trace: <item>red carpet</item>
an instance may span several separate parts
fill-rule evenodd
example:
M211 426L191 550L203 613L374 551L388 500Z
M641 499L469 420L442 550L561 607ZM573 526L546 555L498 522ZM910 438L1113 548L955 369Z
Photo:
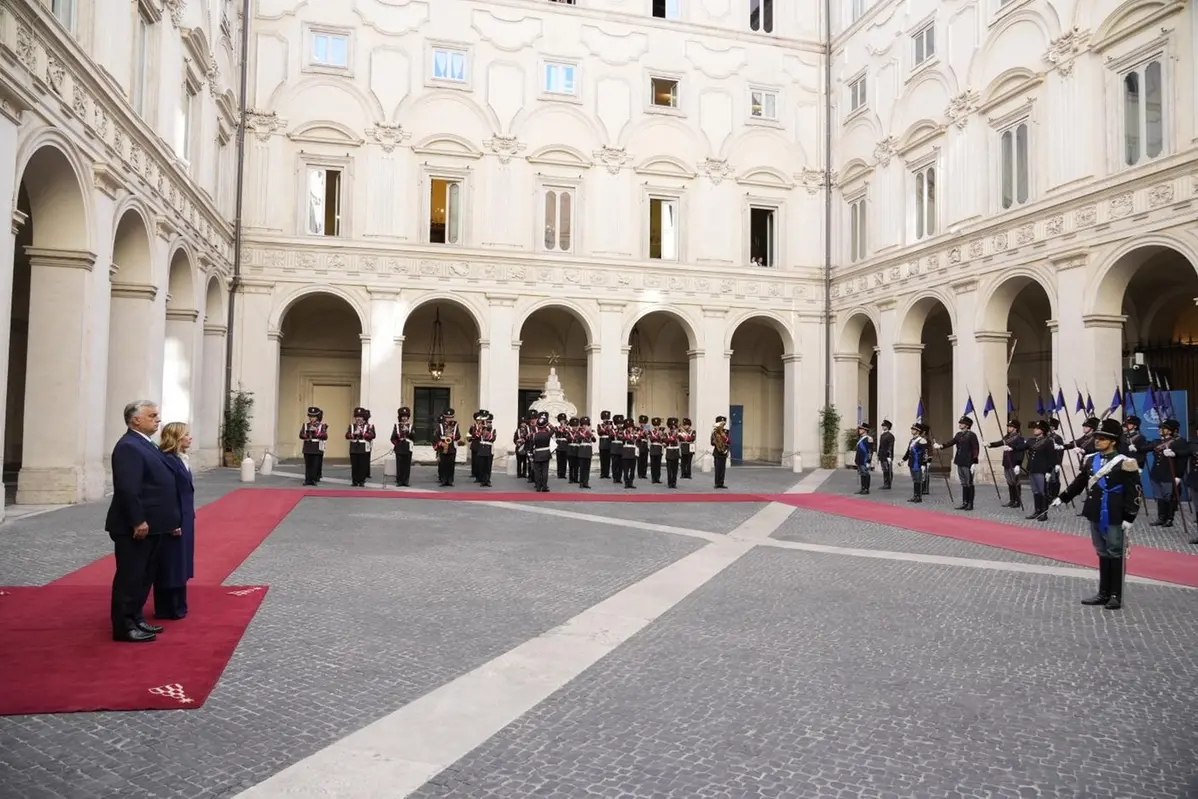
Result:
M776 495L773 500L797 507L863 521L878 523L909 530L981 544L1088 567L1097 566L1096 556L1088 538L1054 531L1037 529L928 510L896 506L828 494ZM1139 546L1135 546L1135 529L1131 532L1133 547L1127 562L1128 574L1198 588L1198 556Z
M0 589L0 638L4 655L0 659L0 716L72 712L183 709L200 708L216 685L267 591L266 587L198 586L193 583L189 588L190 617L179 622L162 622L166 629L152 644L128 644L112 642L108 618L109 588L100 586L56 586Z

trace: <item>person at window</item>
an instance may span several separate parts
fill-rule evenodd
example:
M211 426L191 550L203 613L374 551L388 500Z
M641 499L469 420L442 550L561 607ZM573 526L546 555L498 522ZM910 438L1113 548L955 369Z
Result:
M188 616L187 581L194 577L195 545L195 490L188 455L192 440L187 424L172 421L161 430L159 447L174 475L180 509L181 524L177 534L163 537L158 567L153 589L154 613L156 619L180 620Z
M369 423L371 414L369 410L358 406L353 412L353 419L346 432L345 437L349 442L351 473L351 484L355 487L365 487L369 474L369 467L373 441L376 437L375 427Z
M307 421L301 428L299 437L302 442L302 453L304 460L304 486L317 486L322 476L322 469L324 453L327 445L328 433L328 426L323 421L323 410L316 406L312 406L307 409Z

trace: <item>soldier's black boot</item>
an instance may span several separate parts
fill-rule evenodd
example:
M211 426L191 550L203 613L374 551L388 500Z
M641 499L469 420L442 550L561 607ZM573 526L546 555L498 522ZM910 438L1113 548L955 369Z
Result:
M907 501L913 503L918 503L922 502L920 490L921 486L920 481L917 477L913 482L913 496Z
M1008 502L1004 503L1003 507L1009 508L1018 507L1015 499L1015 491L1014 486L1008 485Z
M961 486L962 496L961 503L954 508L956 510L967 510L969 503L969 487L965 486Z
M1014 489L1015 493L1015 503L1016 503L1014 507L1021 508L1023 507L1022 498L1022 490L1021 486L1017 484Z
M862 495L866 493L866 479L864 475L859 473L859 488L857 492L854 493L857 495Z
M1030 515L1025 516L1026 521L1036 519L1040 516L1041 510L1041 495L1033 493L1033 509Z
M1111 598L1110 579L1110 565L1113 560L1103 557L1099 557L1099 588L1097 593L1090 597L1081 600L1081 604L1088 606L1093 606L1106 605Z
M975 486L970 486L964 489L965 497L964 510L971 511L974 509L974 502Z
M1156 500L1157 514L1157 518L1153 521L1148 525L1154 527L1163 526L1165 515L1165 504L1162 500L1158 499Z
M1109 586L1110 596L1104 607L1105 610L1120 610L1122 606L1121 598L1122 594L1124 577L1123 570L1123 558L1109 558Z
M862 476L862 489L861 493L867 496L870 492L871 482L871 476L868 472Z

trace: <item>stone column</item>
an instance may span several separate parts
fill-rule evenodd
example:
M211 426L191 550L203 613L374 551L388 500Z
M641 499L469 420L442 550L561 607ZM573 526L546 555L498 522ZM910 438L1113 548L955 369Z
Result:
M374 411L370 406L371 390L371 336L364 332L359 334L360 346L360 362L359 395L358 402L361 407Z
M162 400L162 382L154 366L156 358L150 347L158 348L157 341L146 333L154 328L156 287L152 284L130 283L113 280L110 287L110 317L107 396L107 408L105 422L105 444L110 449L127 430L120 413L127 403L140 399Z
M803 458L801 454L804 448L804 443L800 438L802 404L800 398L803 392L802 379L802 356L798 353L787 353L782 356L784 371L783 434L783 455L782 466L797 473L803 470Z
M627 354L629 345L624 336L623 325L626 303L599 300L598 342L589 346L587 406L594 418L601 410L610 410L613 415L624 414L627 402L628 378Z
M968 401L972 398L980 413L985 394L982 387L981 360L977 357L975 328L978 302L977 281L970 279L951 284L957 298L955 304L953 366L953 389L954 415L951 421L955 427L957 415L963 412Z
M857 353L834 353L833 359L834 403L842 418L842 428L857 422L856 411L861 393L859 384L861 359Z
M914 422L917 409L919 404L922 385L922 360L923 344L895 343L892 348L894 363L894 383L892 405L893 413L890 417L896 426L909 425Z
M793 367L796 371L796 386L803 387L795 390L799 423L795 433L799 448L809 465L818 466L821 449L819 421L819 410L824 404L824 383L832 377L826 374L824 351L826 331L824 314L820 311L807 311L796 314L796 338L806 357L795 361Z
M1007 411L1008 358L1010 333L1006 331L975 331L974 336L975 345L974 366L980 373L980 386L977 390L981 396L975 397L975 404L986 435L978 434L984 439L995 440L1005 434ZM987 395L993 399L996 413L982 417Z
M1084 393L1088 390L1095 404L1097 415L1101 416L1108 406L1116 385L1122 387L1122 355L1124 327L1127 317L1122 315L1091 314L1082 318L1088 341L1084 356L1092 369L1090 379L1081 385Z
M1056 377L1066 390L1067 405L1072 413L1077 387L1085 388L1093 379L1092 343L1083 321L1086 311L1085 304L1087 293L1089 255L1087 251L1075 251L1052 259L1056 281L1056 333L1054 337L1054 366L1057 372ZM1069 396L1071 389L1074 396Z
M877 386L878 408L874 411L879 420L888 418L896 424L902 424L901 417L898 413L898 400L895 394L898 380L896 359L894 349L898 332L898 323L894 300L883 300L877 306L880 312L877 331L878 349L878 369ZM904 412L911 413L911 409Z
M494 414L494 427L498 431L495 450L496 458L506 456L511 446L511 437L503 431L513 431L517 423L517 404L519 389L519 331L516 326L514 307L517 295L487 293L488 314L490 353L480 352L480 374L479 378L481 407Z
M694 380L694 368L690 379L692 415L695 426L699 431L710 430L717 415L728 416L730 407L731 363L732 349L724 349L724 342L728 340L727 322L728 308L704 307L703 311L703 328L700 333L698 369L699 380ZM700 451L706 450L701 463L702 472L713 468L714 462L708 447L700 447Z
M12 285L16 237L28 218L23 212L13 209L11 216L11 236L0 236L0 283L6 290L0 292L0 375L7 375L9 368L8 357L9 353L12 306ZM17 148L20 118L24 105L5 92L6 103L0 103L0 152L16 154ZM0 197L17 197L16 157L0 159ZM7 408L7 379L0 379L0 420L6 418ZM0 424L0 460L4 451L4 425ZM0 506L0 521L4 520L4 510Z
M398 296L396 292L370 288L369 341L363 343L363 358L362 393L365 406L371 409L380 438L385 434L379 423L388 428L394 423L396 410L402 405L402 336L397 334L398 308Z
M164 359L161 412L163 424L175 421L190 422L195 409L192 388L196 358L194 350L195 328L199 312L194 309L167 309L166 311L166 329L164 345Z
M249 441L250 452L256 459L268 451L274 451L277 424L279 361L281 332L270 328L274 283L244 281L239 285L235 311L233 382L231 390L251 392L254 400Z
M18 481L17 504L47 505L73 503L84 499L84 451L85 429L89 416L86 386L88 367L85 356L89 314L89 279L97 256L92 252L26 247L31 264L30 313L28 336L28 364L26 383L24 430L37 432L36 436L27 436ZM53 418L48 424L47 409L53 409Z
M220 443L220 427L224 402L225 361L227 327L223 324L209 324L203 326L202 383L200 409L197 426L198 436L196 441L203 465L208 467L221 466L222 450Z

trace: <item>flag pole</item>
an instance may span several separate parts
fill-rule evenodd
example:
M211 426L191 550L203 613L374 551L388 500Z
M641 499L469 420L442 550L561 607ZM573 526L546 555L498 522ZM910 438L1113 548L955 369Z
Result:
M1183 533L1188 539L1189 536L1189 528L1185 513L1184 504L1181 500L1180 483L1177 477L1173 458L1165 458L1168 465L1173 491L1172 501L1176 503L1178 515L1181 517ZM1157 399L1155 410L1159 419L1164 418L1165 405ZM1159 393L1160 386L1156 376L1149 370L1150 383L1154 385L1159 390L1153 394ZM1158 453L1165 447L1158 447L1154 452L1155 457L1163 457ZM1165 400L1171 403L1171 397Z
M934 449L931 433L931 428L929 424L928 434L929 436L929 444L936 453L938 465L943 469L944 465L942 459L942 451ZM948 470L945 470L943 476L946 483L946 490L950 499L950 503L955 502L949 477ZM921 394L919 401L919 405L926 411L926 405Z
M1023 507L1021 492L1017 491L1018 476L1016 476L1015 482L1008 482L1007 484L1012 490L1019 502L1019 508L1023 511ZM996 422L999 426L999 441L1005 442L1004 427L996 408L995 410L996 416ZM984 385L988 395L992 400L992 392L989 388L988 384ZM1010 415L1009 407L1007 410L1008 416ZM998 497L1001 501L1001 492Z
M979 437L979 447L985 455L989 471L992 477L996 493L996 497L1001 501L1001 492L997 485L997 480L995 471L994 471L991 458L989 454L989 447L983 447ZM979 432L982 432L982 425L977 413L976 407L972 402L971 392L967 389L967 395L969 399L969 405L973 412L974 419L978 426Z

